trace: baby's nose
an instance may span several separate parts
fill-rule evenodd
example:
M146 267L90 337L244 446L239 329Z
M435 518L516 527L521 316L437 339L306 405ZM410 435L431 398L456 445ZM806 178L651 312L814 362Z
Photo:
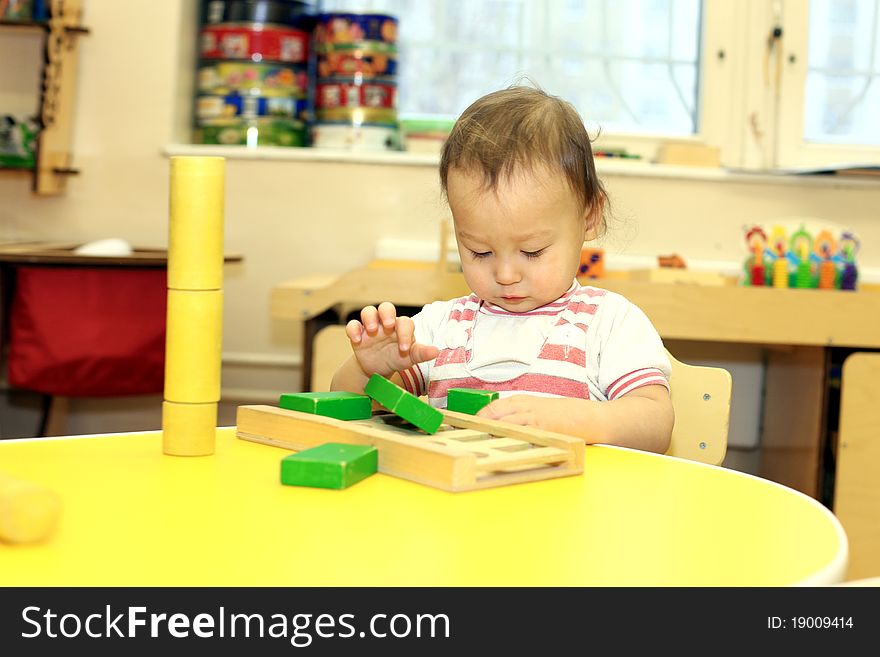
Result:
M521 277L518 270L510 260L500 260L495 272L496 282L500 285L510 285L519 282Z

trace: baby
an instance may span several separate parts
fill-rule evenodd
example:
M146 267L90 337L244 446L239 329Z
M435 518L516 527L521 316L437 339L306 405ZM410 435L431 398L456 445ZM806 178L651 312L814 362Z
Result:
M451 210L464 278L473 293L468 296L429 304L413 317L399 316L390 302L364 308L345 328L354 352L335 374L330 388L361 392L372 373L388 377L417 396L426 395L433 406L444 407L450 387L499 391L499 398L481 410L478 415L581 437L588 443L612 444L663 453L668 447L674 419L668 384L670 365L660 337L642 311L620 295L575 281L583 243L600 235L605 227L603 212L607 196L596 175L590 140L579 114L569 103L532 87L516 86L481 97L462 113L444 145L440 166L441 187Z

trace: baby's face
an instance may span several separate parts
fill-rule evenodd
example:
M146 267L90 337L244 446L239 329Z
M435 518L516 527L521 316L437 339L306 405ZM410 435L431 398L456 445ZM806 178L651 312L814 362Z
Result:
M508 179L500 180L497 190L484 190L482 174L454 168L447 173L447 195L452 213L464 277L473 292L483 299L512 312L525 312L554 301L568 289L575 277L586 232L587 220L576 195L568 187L562 174L545 170L518 172Z

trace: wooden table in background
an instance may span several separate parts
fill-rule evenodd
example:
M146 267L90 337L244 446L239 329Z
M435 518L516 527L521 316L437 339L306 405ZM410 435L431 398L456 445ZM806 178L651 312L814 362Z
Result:
M8 339L8 320L15 289L16 272L19 267L30 266L67 268L92 267L107 268L109 276L114 269L127 268L165 269L167 265L167 249L135 248L130 255L110 256L82 255L74 252L80 243L20 242L0 243L0 365L5 367L4 354ZM66 399L46 397L41 423L43 432L56 435L63 432L63 419L66 413ZM238 254L226 254L223 261L228 264L242 261L243 257Z

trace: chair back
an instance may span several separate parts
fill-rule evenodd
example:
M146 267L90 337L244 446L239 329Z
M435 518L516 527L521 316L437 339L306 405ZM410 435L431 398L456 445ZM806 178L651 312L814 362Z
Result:
M723 368L690 365L680 362L667 352L672 370L670 381L671 398L675 414L675 422L669 448L665 454L716 465L724 460L727 448L732 388L731 374Z

